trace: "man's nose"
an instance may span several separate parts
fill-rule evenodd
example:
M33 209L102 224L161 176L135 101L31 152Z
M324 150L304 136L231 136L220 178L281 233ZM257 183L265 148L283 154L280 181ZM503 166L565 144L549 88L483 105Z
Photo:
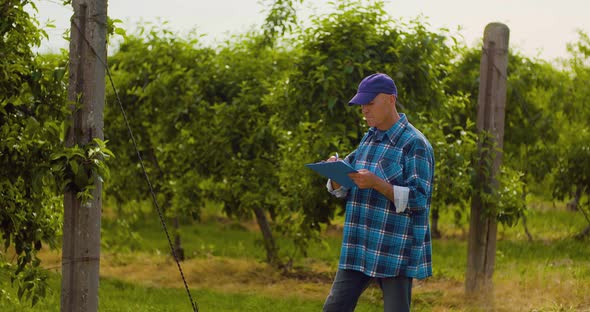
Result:
M369 108L367 105L361 105L361 109L362 113L364 113L368 112Z

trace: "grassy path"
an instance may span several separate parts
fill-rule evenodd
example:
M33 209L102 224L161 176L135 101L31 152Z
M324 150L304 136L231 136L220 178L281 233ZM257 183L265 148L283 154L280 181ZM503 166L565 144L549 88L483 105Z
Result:
M282 275L259 260L264 257L257 245L258 233L250 224L233 222L219 217L210 217L199 223L183 225L181 229L184 247L190 257L182 264L189 286L202 311L319 311L331 285L337 259L340 237L338 228L326 230L324 243L312 246L309 257L296 259L297 271L288 276ZM528 242L519 228L500 229L496 261L494 307L495 311L590 311L590 249L587 241L577 241L570 238L575 228L583 227L583 221L569 213L558 211L539 211L528 218L536 241ZM175 264L166 253L166 242L156 222L137 222L133 229L139 239L122 239L130 233L120 233L116 223L106 220L104 228L104 246L101 258L100 311L192 311ZM446 224L447 239L434 240L434 277L414 283L413 311L484 311L483 307L463 294L466 242L459 234L460 230ZM51 275L51 291L45 299L33 308L19 304L5 272L0 269L0 311L59 311L60 268L61 252L44 250L41 254L44 266L55 273ZM371 286L362 296L357 311L382 311L380 290Z

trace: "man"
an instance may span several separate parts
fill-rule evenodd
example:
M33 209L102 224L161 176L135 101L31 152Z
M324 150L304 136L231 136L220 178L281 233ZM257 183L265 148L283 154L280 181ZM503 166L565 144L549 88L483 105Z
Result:
M339 198L346 198L346 212L339 267L329 295L325 302L323 311L353 311L361 294L373 279L382 289L384 300L384 311L410 311L412 282L414 278L422 279L432 275L429 217L434 169L434 160L432 147L424 135L408 122L407 117L396 111L397 89L393 80L385 74L377 73L364 78L359 85L357 94L350 100L349 105L359 105L370 128L354 151L343 159L359 172L348 174L356 185L350 189L329 180L327 184L328 191ZM337 161L334 156L327 161Z

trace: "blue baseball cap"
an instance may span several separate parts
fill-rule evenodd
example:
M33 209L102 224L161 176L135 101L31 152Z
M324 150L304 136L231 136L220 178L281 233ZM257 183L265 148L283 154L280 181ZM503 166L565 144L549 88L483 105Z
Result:
M392 78L385 74L381 73L377 73L366 77L360 82L356 95L349 101L348 105L362 105L370 103L378 94L383 93L397 96L397 89L394 82Z

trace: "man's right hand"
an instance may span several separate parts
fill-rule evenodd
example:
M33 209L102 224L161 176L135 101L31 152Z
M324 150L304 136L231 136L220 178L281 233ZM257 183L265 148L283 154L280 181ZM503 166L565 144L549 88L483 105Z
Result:
M332 189L334 189L335 190L340 188L341 186L341 185L332 180L329 181L331 181ZM335 156L331 156L325 161L328 162L334 162L338 160L339 159Z

